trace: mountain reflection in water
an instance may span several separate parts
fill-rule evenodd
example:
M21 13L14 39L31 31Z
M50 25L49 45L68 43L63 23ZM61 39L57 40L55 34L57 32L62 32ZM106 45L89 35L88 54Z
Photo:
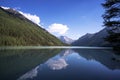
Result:
M57 55L49 59L45 63L41 64L38 66L36 67L40 67L37 70L37 75L31 78L31 74L29 77L27 75L27 79L25 75L28 74L34 73L34 70L32 70L22 76L22 79L21 77L17 80L41 80L39 79L46 80L81 80L79 79L86 80L116 80L120 80L120 62L112 59L113 57L115 58L119 58L119 56L115 55L112 51L108 50L104 50L84 49L74 49L74 51L70 49L66 49L68 50L63 50Z
M0 65L2 65L2 67L0 67L1 71L2 69L6 70L1 72L5 73L3 74L0 72L1 77L0 80L10 80L10 79L14 80L18 79L16 80L120 80L120 61L120 56L116 55L115 55L113 51L109 49L108 50L102 49L80 49L76 48L78 49L45 49L21 50L10 50L0 51L2 52L0 56ZM8 57L8 52L11 53L15 54L10 57ZM16 68L11 68L12 66L10 65L15 65L16 67ZM7 69L6 68L7 65L9 66L10 71ZM4 64L3 63L3 62L7 62L7 64ZM8 76L8 78L3 77L5 76ZM16 76L16 73L20 73L18 74ZM17 67L18 66L20 66L21 64L21 67ZM18 53L17 55L14 53ZM13 62L15 63L13 64L12 62ZM14 72L11 71L15 70L14 71ZM9 71L9 73L6 72ZM19 65L17 64L20 63ZM28 67L31 66L30 68ZM11 75L9 74L12 73ZM20 61L21 59L21 63ZM10 61L11 63L9 63ZM14 60L11 60L12 59ZM30 66L27 66L28 65Z

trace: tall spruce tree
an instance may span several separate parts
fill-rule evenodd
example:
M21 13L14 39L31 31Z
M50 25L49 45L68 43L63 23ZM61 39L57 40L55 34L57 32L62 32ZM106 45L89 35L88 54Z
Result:
M120 51L120 0L105 0L105 3L102 4L103 8L104 6L105 12L102 16L104 20L104 26L106 27L109 34L109 37L108 35L106 39L114 48L115 49Z

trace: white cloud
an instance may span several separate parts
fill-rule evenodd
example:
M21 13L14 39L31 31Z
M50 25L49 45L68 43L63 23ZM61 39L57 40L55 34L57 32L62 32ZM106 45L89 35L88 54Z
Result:
M40 26L40 17L36 15L33 15L29 13L25 13L21 11L19 11L20 13L33 22Z
M27 80L29 77L31 79L37 76L39 67L38 65L37 67L26 73L16 80Z
M33 22L40 26L40 17L36 15L33 15L29 13L25 13L21 11L17 10L21 8L20 7L16 7L12 9L15 10L19 12L20 13ZM4 9L10 9L10 7L0 6Z
M56 23L52 24L48 27L48 29L47 30L51 33L56 33L61 35L65 34L68 30L69 29L67 25L60 24Z
M10 9L10 7L0 6L4 9Z

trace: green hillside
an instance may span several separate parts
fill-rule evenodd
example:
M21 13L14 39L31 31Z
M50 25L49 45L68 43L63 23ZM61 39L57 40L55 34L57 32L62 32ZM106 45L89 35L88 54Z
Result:
M46 46L59 46L64 45L61 41L52 35L44 29L39 27L39 26L35 24L29 20L27 19L22 15L16 11L11 9L7 10L5 10L1 8L0 9L0 46L30 46L28 45L33 46L38 46L36 45Z

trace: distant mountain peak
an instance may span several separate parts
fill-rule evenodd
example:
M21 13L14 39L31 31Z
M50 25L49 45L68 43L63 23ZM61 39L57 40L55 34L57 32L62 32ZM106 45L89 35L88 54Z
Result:
M74 40L70 38L69 38L66 36L60 36L59 38L63 43L70 44L73 42L74 42Z

